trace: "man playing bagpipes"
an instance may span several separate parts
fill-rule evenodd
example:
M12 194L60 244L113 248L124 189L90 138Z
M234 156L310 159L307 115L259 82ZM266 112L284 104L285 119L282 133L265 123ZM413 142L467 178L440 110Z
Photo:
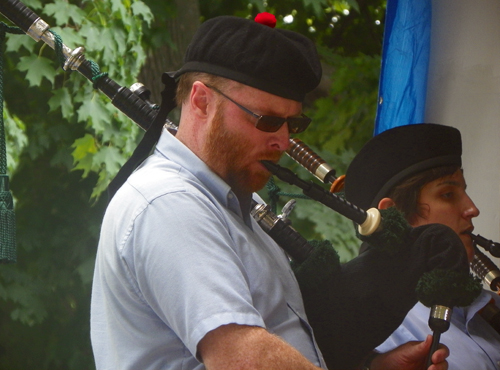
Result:
M114 195L104 216L96 262L91 305L91 338L97 369L308 369L327 368L308 321L298 284L285 253L259 226L250 215L251 198L263 202L254 193L266 184L271 174L260 161L277 162L289 144L289 135L306 129L311 120L301 113L304 96L318 85L321 77L321 66L314 46L309 39L296 33L270 27L270 18L265 16L261 23L234 17L217 17L202 24L189 47L183 67L173 75L177 83L177 103L181 108L180 126L175 136L164 129L153 153L126 181ZM405 344L379 358L379 368L421 369L430 346L428 341ZM433 354L431 370L446 369L447 348L443 346ZM341 321L345 319L326 312L330 320Z

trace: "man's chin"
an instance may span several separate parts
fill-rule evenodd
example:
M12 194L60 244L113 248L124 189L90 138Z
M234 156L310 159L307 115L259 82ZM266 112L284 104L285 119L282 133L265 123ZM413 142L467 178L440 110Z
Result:
M270 177L271 176L268 176L259 181L254 184L254 188L252 191L252 192L256 192L264 188L268 182Z
M253 175L247 182L246 186L251 193L256 192L264 188L271 176L271 175L268 171L264 171Z

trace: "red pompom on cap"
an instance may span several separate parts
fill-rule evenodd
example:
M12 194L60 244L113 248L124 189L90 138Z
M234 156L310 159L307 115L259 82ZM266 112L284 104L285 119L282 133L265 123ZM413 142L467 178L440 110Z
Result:
M271 28L275 28L276 24L276 17L272 14L267 12L258 13L254 20L258 23L271 27Z

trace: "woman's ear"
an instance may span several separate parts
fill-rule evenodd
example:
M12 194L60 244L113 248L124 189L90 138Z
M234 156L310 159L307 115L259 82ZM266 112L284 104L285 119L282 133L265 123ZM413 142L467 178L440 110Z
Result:
M387 209L390 207L395 206L395 205L394 201L390 198L383 198L379 201L378 205L378 209Z

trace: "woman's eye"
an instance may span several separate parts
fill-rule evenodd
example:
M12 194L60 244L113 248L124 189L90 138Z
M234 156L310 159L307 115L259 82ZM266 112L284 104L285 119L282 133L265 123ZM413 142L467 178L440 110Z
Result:
M449 199L453 197L453 192L446 192L448 193L444 193L440 196L446 199Z

